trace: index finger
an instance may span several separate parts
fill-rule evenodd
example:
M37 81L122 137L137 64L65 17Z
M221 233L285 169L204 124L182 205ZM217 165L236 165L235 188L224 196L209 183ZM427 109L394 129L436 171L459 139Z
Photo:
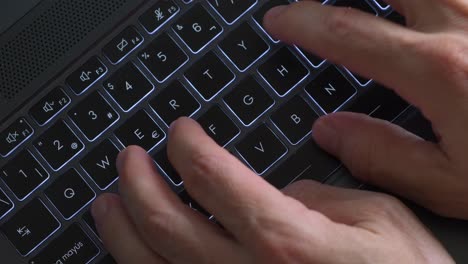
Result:
M169 159L183 179L186 188L193 198L197 201L211 213L230 231L240 240L244 241L252 238L252 230L256 228L258 220L266 216L279 217L292 214L283 210L280 212L274 208L287 208L284 210L294 210L283 194L251 171L236 158L215 143L194 120L182 118L172 124L169 135L168 150Z

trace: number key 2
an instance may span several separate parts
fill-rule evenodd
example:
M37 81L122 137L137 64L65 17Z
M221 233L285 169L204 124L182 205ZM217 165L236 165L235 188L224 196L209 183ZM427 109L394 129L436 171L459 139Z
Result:
M56 172L60 169L80 152L84 149L84 145L62 120L54 125L34 142L34 145L41 155L49 164Z
M173 29L176 33L185 43L190 49L193 53L197 53L201 50L222 33L223 29L213 18L200 4L196 4L192 9L179 19L179 21L173 25Z

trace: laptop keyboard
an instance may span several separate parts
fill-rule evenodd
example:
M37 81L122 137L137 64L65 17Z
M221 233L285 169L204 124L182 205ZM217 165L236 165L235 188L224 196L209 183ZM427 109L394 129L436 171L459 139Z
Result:
M115 191L118 174L115 165L117 154L126 146L139 145L148 151L165 179L187 205L211 218L183 189L183 181L168 161L165 145L168 126L180 116L194 117L213 139L278 188L283 187L299 177L309 177L324 182L341 164L324 153L309 139L311 125L319 116L343 110L365 113L391 121L409 106L397 96L372 81L353 74L343 67L334 65L295 46L287 46L269 36L262 26L263 14L273 6L290 3L286 0L245 0L239 1L217 0L157 0L147 4L134 19L123 24L99 46L100 52L87 55L64 79L59 87L52 87L28 105L27 114L9 122L0 135L0 230L25 263L113 263L112 257L107 254L97 234L89 209L90 204L102 192ZM323 3L341 6L350 6L403 24L405 20L381 0L336 0Z

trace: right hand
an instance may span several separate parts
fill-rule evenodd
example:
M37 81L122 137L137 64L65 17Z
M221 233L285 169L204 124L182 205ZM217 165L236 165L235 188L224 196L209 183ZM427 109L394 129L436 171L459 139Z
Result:
M289 43L293 43L334 63L345 66L354 72L377 81L392 89L409 102L418 107L431 122L440 139L436 144L427 142L395 125L360 114L344 113L331 114L318 120L313 129L313 136L320 146L343 161L355 177L367 183L376 185L406 197L435 212L445 216L468 219L468 35L468 0L385 0L406 17L408 28L403 27L374 16L355 10L322 5L315 1L300 1L285 7L276 8L268 13L264 20L265 27L274 37Z
M108 194L99 197L93 205L92 212L103 243L119 263L157 263L192 264L221 263L225 264L256 263L277 264L281 263L388 264L403 263L420 264L450 264L455 263L441 245L402 203L387 195L357 190L340 189L308 181L294 183L281 192L254 173L227 151L219 146L207 135L199 124L185 117L173 123L169 134L168 151L170 160L183 179L185 187L192 197L217 218L224 228L217 225L182 203L156 170L154 162L144 149L136 147L129 147L119 155L118 162L120 195Z

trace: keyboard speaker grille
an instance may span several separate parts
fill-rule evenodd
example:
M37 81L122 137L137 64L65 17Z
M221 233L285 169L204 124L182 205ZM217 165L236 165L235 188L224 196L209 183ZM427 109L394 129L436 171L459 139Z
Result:
M34 20L6 42L0 46L0 101L10 101L45 71L60 59L67 55L70 50L116 11L123 6L126 2L132 0L58 0L34 19Z

